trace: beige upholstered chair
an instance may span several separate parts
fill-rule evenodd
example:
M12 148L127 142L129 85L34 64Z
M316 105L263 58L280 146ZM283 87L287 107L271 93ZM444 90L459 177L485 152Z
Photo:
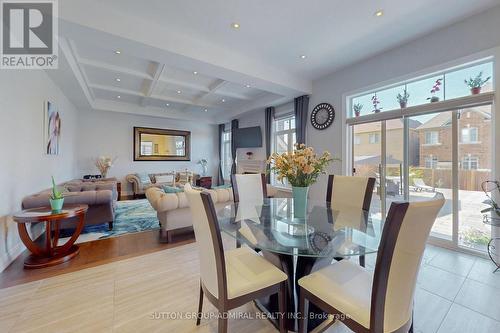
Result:
M218 333L227 333L227 311L239 307L255 299L278 293L279 297L279 312L284 315L286 308L287 275L253 251L247 248L240 248L228 251L224 251L218 222L213 202L209 193L196 191L187 183L184 189L190 205L200 262L200 293L197 326L200 322L204 294L219 311ZM285 321L282 314L279 322L280 332L285 332Z
M259 215L256 209L256 206L261 205L267 196L267 185L265 174L231 174L231 181L233 190L234 202L238 204L238 221L242 216L247 220L251 220L258 223L259 219ZM244 237L249 242L248 246L255 247L252 241L255 238L250 229L245 223L241 223L241 227L238 233ZM241 247L241 243L237 239L236 244L237 248Z
M433 201L392 203L383 231L374 273L348 260L344 260L317 271L299 280L300 291L299 310L307 318L307 303L311 302L325 311L346 319L342 322L354 331L366 333L405 332L412 331L412 322L413 300L418 272L428 236L439 211L444 203L443 195L439 195ZM307 320L299 320L299 332L306 332Z
M375 178L355 176L349 176L329 175L327 189L326 201L330 203L333 210L336 211L334 228L339 229L345 227L353 226L357 228L362 228L370 208L374 185L375 183ZM365 256L360 254L359 261L361 266L365 266Z

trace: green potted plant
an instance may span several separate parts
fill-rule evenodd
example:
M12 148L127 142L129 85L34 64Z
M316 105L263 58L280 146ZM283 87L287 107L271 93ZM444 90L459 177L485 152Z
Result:
M54 177L52 175L52 192L51 196L49 200L51 207L52 211L56 212L61 211L62 208L64 203L64 197L62 192L58 190L58 189L55 183Z
M363 105L359 103L357 103L353 105L353 109L355 117L359 117L362 109L363 107Z
M371 99L373 107L373 111L374 113L378 113L381 112L382 108L381 108L377 105L381 103L376 95L373 95Z
M491 76L484 79L482 77L483 73L482 71L474 78L469 78L468 80L464 80L465 84L470 88L471 94L475 95L480 93L482 88L491 78Z
M397 99L399 103L401 108L406 108L408 100L410 96L406 89L404 89L403 94L399 93L398 92Z
M442 79L441 78L436 80L430 92L431 92L431 97L427 98L428 101L429 99L431 103L440 101L439 100L439 97L437 96L436 95L437 92L441 90L440 87L442 84Z

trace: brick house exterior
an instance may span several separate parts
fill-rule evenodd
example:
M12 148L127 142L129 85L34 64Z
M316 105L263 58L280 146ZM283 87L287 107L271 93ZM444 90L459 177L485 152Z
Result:
M477 169L486 170L491 169L492 164L490 152L491 142L491 108L488 106L469 109L462 111L460 115L459 124L459 168L467 170ZM452 159L452 112L443 112L430 119L417 128L419 135L420 149L420 166L428 168L440 168L451 169Z

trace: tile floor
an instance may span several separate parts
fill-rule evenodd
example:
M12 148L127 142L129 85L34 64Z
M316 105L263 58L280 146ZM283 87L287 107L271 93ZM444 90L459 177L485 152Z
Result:
M194 319L172 320L162 316L168 312L191 312L196 310L198 287L198 258L195 243L54 277L5 289L0 289L0 332L164 332L217 333L216 320L204 319L200 327L196 327ZM424 333L443 332L475 333L500 332L500 273L492 274L493 266L486 260L435 247L428 246L419 278L415 302L415 331ZM265 320L229 319L229 332L248 333L266 333L276 332L273 326ZM329 333L350 332L344 325L338 323L327 329ZM237 310L256 315L256 310L252 303ZM374 259L374 255L367 258L367 267L373 268ZM215 310L205 301L205 314Z

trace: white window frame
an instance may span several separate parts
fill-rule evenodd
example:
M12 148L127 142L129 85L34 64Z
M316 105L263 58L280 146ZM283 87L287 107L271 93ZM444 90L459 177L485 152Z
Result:
M221 156L221 168L224 182L229 182L230 180L232 161L232 154L231 149L232 135L231 128L224 130L222 135L221 142L222 153ZM231 161L230 165L225 163Z
M461 161L461 169L464 170L478 170L479 168L479 158L480 157L469 154L465 156L464 155ZM475 164L475 167L472 166Z
M146 156L152 156L153 154L153 142L151 141L141 141L141 148L140 146L141 155Z
M296 138L296 122L294 121L295 125L293 128L290 126L289 129L281 130L277 129L278 122L283 121L289 119L291 125L293 120L295 119L295 114L287 114L282 116L278 117L273 120L272 131L272 151L273 153L277 152L277 145L278 139L277 141L278 136L284 135L288 136L288 143L287 152L293 152L295 143L293 139L295 134ZM288 183L286 179L283 180L283 182L278 181L274 172L271 172L271 185L278 187L288 188L292 187Z
M380 143L380 133L369 133L369 144L376 144Z
M462 129L461 127L460 139L461 143L466 144L476 144L480 143L479 138L479 129L476 127L463 127ZM473 130L475 133L475 140L470 139L472 138L471 133Z
M434 130L424 131L424 144L427 145L436 145L440 144L439 139L439 131ZM430 137L430 141L429 139Z
M434 169L436 169L438 166L439 161L438 157L433 155L429 155L424 158L424 164L425 168Z

